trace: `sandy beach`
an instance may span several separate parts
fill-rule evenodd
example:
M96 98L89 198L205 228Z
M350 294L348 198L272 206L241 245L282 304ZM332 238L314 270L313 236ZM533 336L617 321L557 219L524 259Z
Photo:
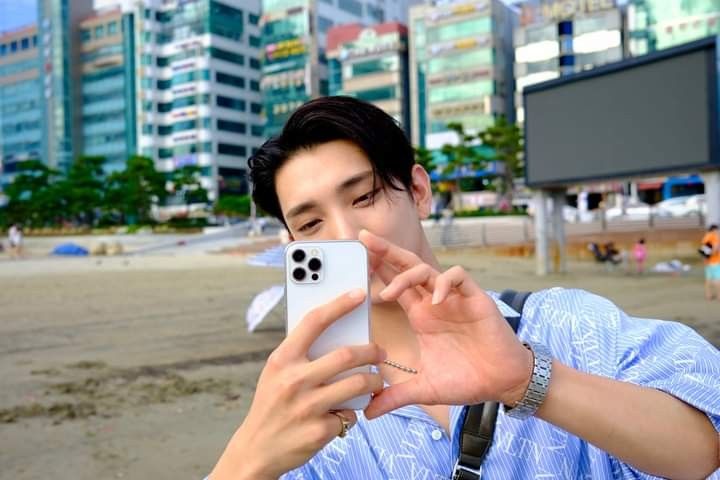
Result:
M283 337L282 311L277 308L253 335L246 332L245 311L255 292L282 281L280 270L247 266L242 255L198 255L63 259L36 258L20 261L0 260L0 480L49 479L87 480L126 478L141 479L201 478L208 473L228 439L245 415L265 357ZM720 347L720 303L703 301L701 269L697 265L685 276L648 275L640 277L620 271L609 272L594 263L571 262L569 274L535 278L532 259L494 257L475 249L441 253L443 265L462 264L488 290L508 288L536 290L551 286L582 288L607 296L632 315L681 321L695 328L715 345Z

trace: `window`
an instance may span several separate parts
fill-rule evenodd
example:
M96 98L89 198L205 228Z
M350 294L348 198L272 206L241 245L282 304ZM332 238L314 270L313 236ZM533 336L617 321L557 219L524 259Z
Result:
M95 27L94 32L94 37L97 39L104 37L104 25L99 25Z
M254 58L250 58L250 66L251 68L256 70L260 70L261 66L260 62L258 59Z
M159 103L158 106L158 112L161 113L166 113L171 111L172 109L172 102L167 102L169 103Z
M235 53L225 50L214 47L210 47L210 53L211 57L240 65L245 65L245 59L243 55Z
M241 122L237 122L228 120L218 119L217 122L217 129L219 130L232 132L237 133L245 134L247 130L246 124Z
M245 88L245 79L241 77L217 71L216 74L216 81L223 84L230 85L240 88Z
M260 92L260 85L259 81L255 80L250 80L250 90L258 92L259 90Z
M189 130L197 128L197 120L186 120L188 121L178 122L172 125L172 129L173 133Z
M399 60L397 56L381 58L357 62L347 66L344 77L349 78L375 73L394 71L399 71Z
M18 45L17 41L12 41L10 44L10 51L14 53L15 51L16 53L18 49Z
M168 57L157 57L156 60L156 65L159 67L165 67L169 65L170 61Z
M261 45L261 39L258 37L251 35L249 35L249 43L251 47L259 48Z
M111 21L113 22L108 23L107 27L108 35L113 35L117 33L118 31L118 26L116 21Z
M27 50L30 46L30 39L28 38L23 38L21 41L21 50Z
M6 56L7 54L7 45L5 44L0 44L0 56Z
M362 16L362 4L356 0L338 0L338 6L342 9L357 16Z
M177 85L185 83L192 82L198 80L209 80L210 76L210 72L207 70L203 70L199 72L193 71L172 76L172 85Z
M259 23L259 16L252 13L249 13L249 23L252 25L258 25Z
M157 80L157 89L161 90L165 90L170 88L172 85L172 80L168 79L164 80Z
M142 103L142 110L146 112L151 112L153 109L153 105L152 101L144 100Z
M198 104L205 104L209 103L209 94L205 94L199 97L195 95L177 98L172 101L172 109L182 108Z
M172 11L158 11L160 12L156 12L155 18L158 22L162 23L166 23L171 21L173 16Z
M489 17L483 17L479 18L474 18L437 27L428 29L427 36L427 42L431 43L451 41L452 40L476 36L483 33L487 33L491 32L492 26L492 19Z
M161 148L158 150L158 154L160 158L169 158L173 156L173 150L169 148Z
M216 104L217 106L231 109L241 111L246 111L246 101L241 99L235 99L228 97L218 95L216 99Z
M262 137L264 128L262 125L252 125L251 128L251 134L254 136L258 137Z
M247 148L244 146L230 144L220 143L218 145L218 153L220 154L243 157L247 155Z
M258 103L251 102L250 106L251 112L251 113L256 114L260 114L262 110L262 105Z
M467 83L431 88L428 94L428 103L449 102L453 102L474 99L478 99L493 94L494 84L492 80L480 80Z
M166 136L171 134L173 130L172 126L163 125L158 127L158 134L162 136Z
M481 49L467 52L463 52L431 59L428 63L428 73L433 73L446 72L455 70L459 71L477 66L488 65L492 64L493 53L491 49Z
M375 101L386 100L396 98L397 95L395 86L390 86L386 87L382 87L355 92L355 96L359 99L370 102Z
M153 125L151 124L144 124L142 128L142 133L148 135L152 135L153 133Z

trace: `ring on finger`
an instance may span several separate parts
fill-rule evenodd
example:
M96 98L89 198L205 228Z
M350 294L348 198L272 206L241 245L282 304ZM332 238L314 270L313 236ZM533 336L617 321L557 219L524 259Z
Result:
M337 436L340 438L344 438L352 426L351 421L341 413L337 411L332 411L328 412L336 416L340 420L341 424L341 430Z

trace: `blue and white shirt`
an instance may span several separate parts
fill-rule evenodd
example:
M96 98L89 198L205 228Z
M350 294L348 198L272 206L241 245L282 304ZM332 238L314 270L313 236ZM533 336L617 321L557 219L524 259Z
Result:
M720 432L720 352L690 328L679 323L632 318L606 299L583 291L556 288L534 293L526 303L518 335L522 340L538 342L548 346L555 359L578 370L665 391L706 413L716 430ZM465 411L464 407L452 406L450 412L451 436L418 406L406 406L369 422L359 411L358 422L345 438L333 440L303 466L284 475L283 480L359 479L366 480L431 480L450 479L459 451L459 438ZM520 421L506 416L500 408L492 446L482 466L482 477L489 479L595 479L656 478L631 467L577 437L536 418ZM492 294L503 314L511 316L516 313ZM720 469L709 478L720 480Z

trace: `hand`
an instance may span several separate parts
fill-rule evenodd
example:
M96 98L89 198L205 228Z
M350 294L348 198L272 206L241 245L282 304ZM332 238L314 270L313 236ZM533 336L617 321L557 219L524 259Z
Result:
M327 383L338 374L356 367L382 363L385 353L375 344L340 348L313 361L308 360L307 353L313 342L335 321L360 305L367 294L360 289L344 295L308 313L298 325L271 354L259 378L253 402L243 423L231 440L210 477L211 480L246 478L277 478L282 474L303 464L341 432L342 424L338 416L329 412L333 406L358 396L380 391L384 384L379 374L355 374L331 384ZM338 412L354 424L357 420L355 413L349 409Z
M406 313L411 327L416 334L420 351L420 364L414 366L419 372L408 381L390 386L374 397L366 411L367 418L374 418L404 405L415 404L469 405L491 400L513 405L522 398L529 382L532 369L532 353L521 344L492 299L485 293L461 267L455 266L443 273L437 271L413 253L403 249L382 238L363 230L359 237L370 253L371 267L386 285L379 295L385 301L397 301Z

